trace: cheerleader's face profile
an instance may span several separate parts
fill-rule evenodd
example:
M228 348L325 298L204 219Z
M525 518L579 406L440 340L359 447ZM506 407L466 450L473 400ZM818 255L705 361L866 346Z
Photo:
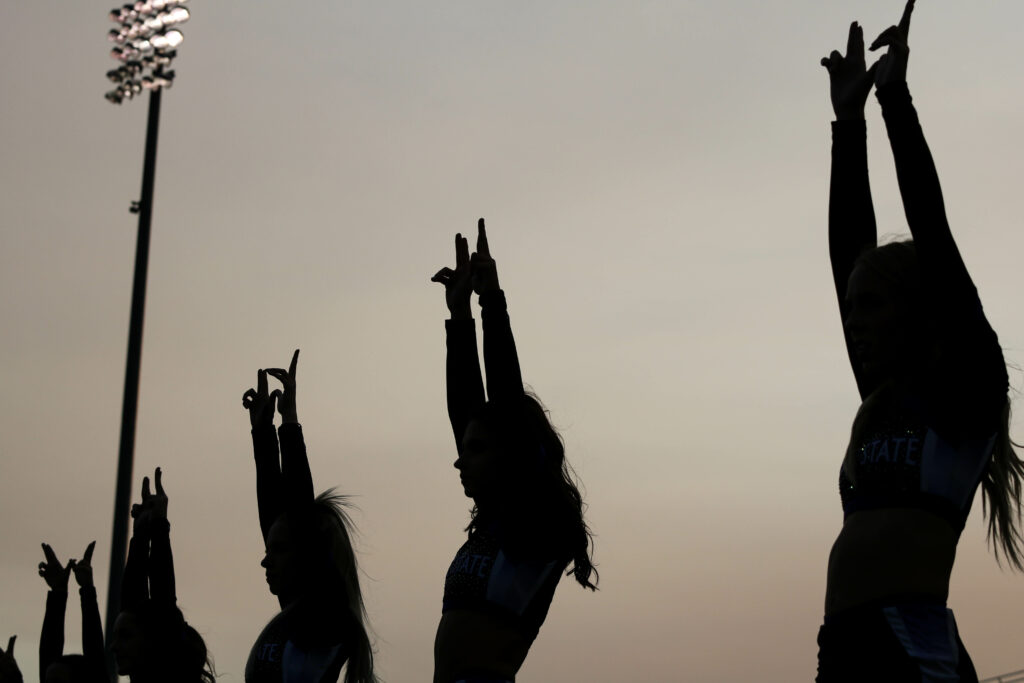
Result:
M115 621L111 648L115 656L118 674L124 676L138 671L140 667L145 661L145 640L138 620L132 612L122 611Z
M500 466L500 458L492 430L482 420L472 420L465 431L459 456L453 465L460 471L460 479L466 496L474 499L487 497L495 492L501 477Z
M271 593L280 597L284 597L296 594L296 588L301 585L302 573L302 562L290 532L288 523L284 517L279 517L270 528L267 538L265 555L260 565L266 569L266 579Z
M866 373L877 380L886 379L892 376L898 367L913 355L919 333L915 331L914 316L909 295L896 284L887 281L869 267L859 265L852 271L848 283L846 298L846 313L843 323L851 342L854 355Z

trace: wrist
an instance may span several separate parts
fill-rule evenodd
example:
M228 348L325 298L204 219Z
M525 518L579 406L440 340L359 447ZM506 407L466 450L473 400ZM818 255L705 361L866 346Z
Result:
M298 424L297 411L290 411L286 413L282 413L282 424Z
M463 306L459 306L449 309L450 319L455 320L467 320L472 319L472 313L469 301Z
M857 111L835 111L836 121L865 121L864 109Z

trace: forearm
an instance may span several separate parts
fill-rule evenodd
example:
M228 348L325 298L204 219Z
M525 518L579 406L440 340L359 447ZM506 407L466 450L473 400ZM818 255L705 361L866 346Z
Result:
M484 359L487 381L487 394L490 401L514 401L524 394L523 384L516 346L511 329L504 292L500 290L494 290L480 295L481 314L484 337Z
M81 586L79 591L82 611L82 631L83 653L90 666L97 674L102 671L105 675L105 666L104 641L95 586ZM105 680L110 680L108 675Z
M970 280L955 243L947 220L942 192L933 158L927 144L906 83L900 82L886 85L877 91L893 153L898 181L908 224L914 240L925 278L940 286L953 280L960 289Z
M45 673L48 666L61 657L63 653L66 604L68 595L66 591L56 591L52 590L47 593L46 606L40 639L39 656L39 670L41 683L45 683Z
M866 126L863 120L832 122L832 151L829 205L829 243L830 257L836 289L841 301L845 298L846 284L854 263L860 254L876 245L876 226L869 180L867 159Z
M483 382L478 355L475 322L472 318L458 319L454 317L445 322L446 336L446 395L447 409L457 448L461 446L461 440L470 420L485 402Z
M128 555L122 577L121 594L121 611L130 610L144 603L148 598L147 570L149 547L149 538L147 533L140 531L134 534L130 540Z
M256 472L257 505L262 536L266 541L271 526L283 508L282 493L283 484L279 456L277 433L272 423L252 428L252 434Z
M870 189L867 160L866 125L862 118L858 120L838 120L832 124L832 153L829 210L829 251L834 286L841 320L845 320L847 283L856 261L862 253L876 246L876 226ZM861 397L865 396L868 390L849 336L844 328L844 337L849 359Z
M170 606L176 605L176 591L173 562L169 533L170 523L165 519L153 519L151 533L151 549L149 563L150 596L154 603Z
M278 430L281 448L282 474L284 486L285 507L299 506L311 503L314 499L314 492L313 483L301 426L297 423L284 423Z

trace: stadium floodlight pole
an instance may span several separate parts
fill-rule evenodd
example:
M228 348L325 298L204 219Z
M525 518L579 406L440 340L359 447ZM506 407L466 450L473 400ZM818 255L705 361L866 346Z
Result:
M132 293L119 451L105 626L108 654L112 640L113 626L120 609L121 585L126 557L141 356L143 324L156 161L157 141L162 89L172 86L175 73L168 68L176 55L175 48L183 41L183 35L174 27L188 20L190 12L182 6L188 0L141 0L110 11L109 17L120 26L109 31L108 38L116 44L111 53L122 65L107 72L107 77L117 86L104 96L115 105L133 98L144 90L150 91L141 194L139 201L132 202L130 212L138 214L138 233Z

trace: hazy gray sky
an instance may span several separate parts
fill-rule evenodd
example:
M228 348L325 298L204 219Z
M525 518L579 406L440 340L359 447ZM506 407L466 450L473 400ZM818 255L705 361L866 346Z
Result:
M195 0L163 106L137 440L136 483L160 464L168 492L180 606L206 639L225 681L241 681L248 649L277 608L263 578L248 419L239 401L260 367L282 365L301 347L298 400L317 490L335 486L358 497L361 562L382 677L393 683L428 681L445 571L463 536L470 502L461 495L444 405L444 300L431 274L454 261L452 238L486 217L527 380L548 405L586 490L602 582L596 595L563 580L520 681L812 680L828 550L842 523L836 480L858 399L842 340L827 259L826 224L831 110L821 57L844 44L849 21L859 18L869 39L898 18L903 2L723 1L240 2ZM0 639L18 633L17 656L28 681L34 679L46 587L35 571L46 540L64 561L96 538L96 575L104 605L136 219L126 210L140 188L146 99L116 108L105 101L107 3L3 0L0 18L0 202L0 372ZM1024 71L1018 53L1024 6L1004 0L918 2L911 34L910 85L942 178L950 222L1010 363L1024 364L1024 319L1020 304L1024 160ZM1023 578L1000 570L985 546L979 499L961 542L949 600L981 677L1023 667L1018 614L1024 607ZM906 232L884 129L873 97L868 108L870 164L880 233ZM79 651L79 613L69 602L67 652Z

